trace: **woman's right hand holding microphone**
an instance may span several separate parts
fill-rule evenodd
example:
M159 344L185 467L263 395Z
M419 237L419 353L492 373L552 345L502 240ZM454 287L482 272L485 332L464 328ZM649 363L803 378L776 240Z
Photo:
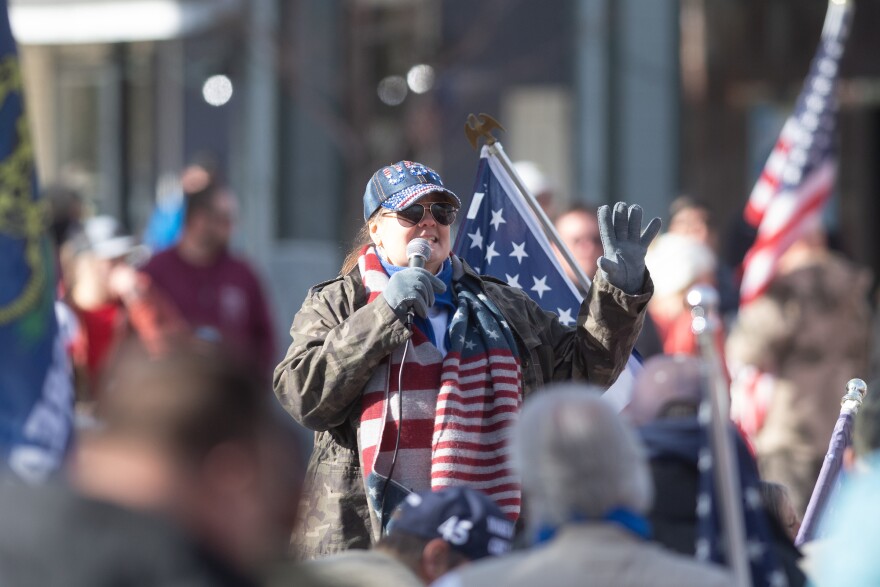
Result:
M435 293L440 294L446 291L445 283L425 269L418 267L409 267L393 273L382 295L400 320L406 322L411 311L422 318L426 318L428 310L435 302Z

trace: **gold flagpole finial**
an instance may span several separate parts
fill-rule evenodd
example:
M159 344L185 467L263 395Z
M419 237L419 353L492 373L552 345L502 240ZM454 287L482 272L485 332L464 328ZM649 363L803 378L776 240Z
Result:
M488 114L482 113L478 115L472 113L468 115L465 125L465 133L468 140L474 149L477 150L480 137L484 137L488 146L498 141L497 138L491 134L493 130L498 129L504 131L504 127Z

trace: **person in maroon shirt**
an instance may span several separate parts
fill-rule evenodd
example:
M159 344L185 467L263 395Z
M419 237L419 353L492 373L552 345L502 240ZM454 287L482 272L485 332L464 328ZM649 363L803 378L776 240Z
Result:
M154 256L142 269L129 301L132 323L149 350L157 354L168 347L168 339L183 335L223 346L233 355L251 363L268 375L275 361L274 339L267 305L262 288L254 272L246 262L231 255L228 250L236 208L235 196L225 187L212 182L200 191L187 195L185 206L185 223L181 238L177 245Z

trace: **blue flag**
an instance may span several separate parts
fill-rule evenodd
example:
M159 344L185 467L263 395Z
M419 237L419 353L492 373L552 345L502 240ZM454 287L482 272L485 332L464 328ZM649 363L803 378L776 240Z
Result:
M538 219L520 195L515 183L499 160L490 154L487 147L483 147L472 199L467 214L458 231L454 251L480 274L490 275L524 291L543 309L557 314L561 324L574 327L583 296L565 273ZM634 354L606 396L621 410L627 402L634 376L642 366Z
M44 478L59 466L69 442L72 428L72 385L69 365L58 332L55 310L54 256L46 234L47 216L45 207L38 201L31 138L24 110L21 74L14 40L11 33L6 0L0 0L0 165L0 460L22 477L33 481Z
M734 449L740 484L736 493L741 500L744 520L745 546L753 587L787 587L788 579L776 555L759 484L760 479L757 467L745 443L734 428L730 426L731 439ZM711 437L709 409L705 404L700 411L700 425L701 445L698 461L698 468L700 473L699 490L696 509L697 519L697 535L694 556L699 560L723 565L727 564L727 550L724 541L718 488L716 483L715 462L711 448Z

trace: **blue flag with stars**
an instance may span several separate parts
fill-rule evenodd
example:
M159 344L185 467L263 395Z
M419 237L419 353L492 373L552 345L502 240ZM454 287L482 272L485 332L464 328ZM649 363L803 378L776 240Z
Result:
M742 500L742 506L747 555L753 587L788 587L789 581L775 553L765 506L761 495L758 469L739 433L730 425L730 433L735 452L740 484L737 493ZM710 411L705 400L700 410L699 422L701 442L698 459L699 480L699 491L696 508L697 520L697 535L695 547L695 556L698 560L724 565L727 561L727 548L724 540L715 470L715 459L711 448Z
M487 147L483 147L471 203L459 229L454 248L455 253L481 274L492 276L524 291L543 309L557 314L562 325L574 326L583 296L567 276L550 243L538 219L523 199L515 183L499 160L490 154ZM635 353L606 396L621 410L627 402L634 376L642 367Z
M14 40L11 33L6 0L0 0L0 145L0 461L26 480L42 480L60 466L69 441L72 428L72 381L65 350L59 336L55 310L54 256L46 234L47 218L46 209L37 198L33 151L28 125L25 117L21 74Z

